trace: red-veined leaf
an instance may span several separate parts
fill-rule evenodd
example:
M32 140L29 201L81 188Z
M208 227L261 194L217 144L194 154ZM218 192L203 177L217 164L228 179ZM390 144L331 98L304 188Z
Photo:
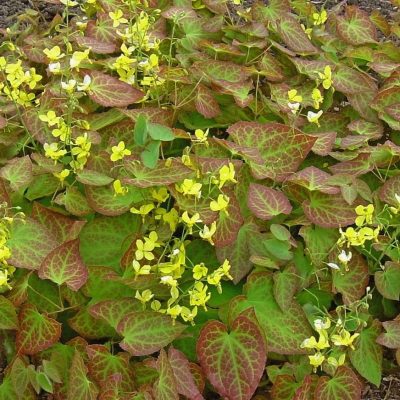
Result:
M0 176L10 182L11 189L14 191L18 191L20 189L25 188L29 185L33 178L32 165L31 159L28 155L24 157L16 158L11 159L0 171Z
M382 324L386 332L380 334L376 341L381 345L391 349L396 349L400 348L400 320L397 316L396 320L383 322Z
M177 389L177 384L172 367L169 361L167 354L164 349L161 349L158 359L156 363L156 368L159 374L159 376L156 381L153 385L154 395L157 400L179 400L179 395Z
M400 175L399 175L392 177L385 182L383 186L379 189L379 197L382 201L395 207L399 205L395 195L396 195L400 196Z
M102 54L111 54L115 52L117 48L116 44L113 42L107 42L101 41L95 38L96 37L80 36L76 36L75 40L79 46L89 48L93 53Z
M197 91L195 101L196 110L206 118L214 118L218 116L221 112L219 105L214 96L212 91L205 86L200 84L197 88Z
M18 320L17 316L16 309L12 302L0 294L0 329L6 329L4 330L14 329L18 329Z

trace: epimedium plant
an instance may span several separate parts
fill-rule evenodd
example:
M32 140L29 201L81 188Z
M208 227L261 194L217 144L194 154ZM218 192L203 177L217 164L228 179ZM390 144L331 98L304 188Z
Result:
M0 48L1 238L0 303L1 353L6 365L0 391L0 399L34 399L46 391L58 399L204 399L218 395L228 400L262 399L271 394L273 399L358 400L365 380L379 387L384 368L400 360L400 274L399 231L400 199L399 148L400 56L394 40L400 28L375 11L371 16L353 6L326 12L303 0L269 1L268 5L257 3L248 9L229 1L52 0L47 3L63 4L63 12L47 24L32 9L4 32ZM383 359L383 349L393 349L393 355Z

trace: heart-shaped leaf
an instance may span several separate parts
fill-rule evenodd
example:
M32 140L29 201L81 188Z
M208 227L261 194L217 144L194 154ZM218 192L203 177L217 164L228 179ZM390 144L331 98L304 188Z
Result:
M18 325L18 320L16 311L15 307L11 301L4 297L5 296L0 295L0 329L17 329Z
M400 264L392 262L386 262L384 270L375 272L375 281L376 287L380 294L386 298L391 300L395 300L399 301L400 297Z
M251 319L244 315L240 315L233 323L229 333L227 327L222 323L218 321L209 321L202 329L197 344L197 354L201 365L209 380L221 396L233 400L250 400L257 387L264 370L266 361L266 350L263 337L259 328Z
M172 342L176 338L185 330L185 326L177 322L173 323L171 317L155 312L134 312L125 316L118 325L117 330L124 338L120 345L124 350L128 351L135 356L142 356L151 354Z
M376 341L380 344L391 349L396 349L400 348L400 319L394 319L396 320L383 322L382 324L386 332L380 334Z
M177 384L173 370L168 358L167 354L164 349L161 349L158 359L156 363L156 368L159 374L159 376L153 386L154 394L156 399L163 400L179 400L179 396L177 388Z

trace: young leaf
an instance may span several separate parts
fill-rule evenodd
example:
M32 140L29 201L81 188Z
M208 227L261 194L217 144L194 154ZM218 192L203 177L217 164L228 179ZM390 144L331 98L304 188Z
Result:
M355 346L355 350L350 351L350 359L352 364L360 375L378 387L380 386L382 373L383 349L376 341L382 330L380 322L376 320L374 320L371 326L361 331L359 336L356 341Z
M361 384L356 375L349 367L344 366L340 366L337 370L332 379L326 376L320 377L316 389L314 400L361 400Z
M21 309L19 316L19 330L17 331L16 342L16 347L19 354L33 355L49 347L58 341L61 335L61 324L55 320L39 313L36 308L36 307L30 304L25 304Z
M84 71L83 74L91 76L91 83L89 95L90 98L97 103L103 106L110 107L124 107L139 101L144 97L144 93L128 84L119 80L112 76L103 73L99 71L92 70L90 71Z
M169 316L154 312L137 312L131 313L125 316L118 325L117 330L124 338L120 345L124 350L129 351L132 355L137 356L149 355L159 350L170 343L182 333L186 327L178 322L174 324Z
M88 275L86 267L81 258L79 251L79 239L74 239L76 240L66 242L52 251L43 261L39 269L38 274L41 279L49 279L58 284L59 286L65 283L68 287L74 291L78 290L86 283Z
M139 114L139 116L137 117L134 129L134 139L135 143L141 146L144 146L147 140L147 134L148 130L147 121L145 114Z
M222 323L218 321L211 321L206 323L202 329L197 344L197 354L201 365L209 380L221 396L233 400L250 400L256 389L263 373L266 361L266 350L262 334L258 326L250 319L244 315L240 315L233 323L229 333L227 327Z
M158 159L159 159L159 151L161 143L160 141L151 141L146 147L144 151L141 154L141 158L143 162L144 165L148 168L152 169L156 167Z
M160 141L170 141L174 140L175 136L171 128L158 124L149 122L147 125L147 131L153 140Z
M263 220L268 220L280 214L290 214L292 207L286 196L281 192L263 185L251 183L249 188L248 197L248 205L253 214Z

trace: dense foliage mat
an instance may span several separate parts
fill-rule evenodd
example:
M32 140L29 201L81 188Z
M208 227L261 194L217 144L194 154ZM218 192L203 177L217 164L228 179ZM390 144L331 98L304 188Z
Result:
M3 33L0 49L0 193L1 200L0 281L0 354L5 368L0 389L0 399L35 399L47 392L57 400L210 399L218 395L227 400L265 399L270 394L274 400L359 400L366 380L379 387L383 372L400 361L400 52L396 44L400 28L375 11L371 16L353 5L327 13L305 0L274 0L245 9L236 1L194 0L51 0L47 3L64 5L63 13L44 26L40 15L31 9Z

